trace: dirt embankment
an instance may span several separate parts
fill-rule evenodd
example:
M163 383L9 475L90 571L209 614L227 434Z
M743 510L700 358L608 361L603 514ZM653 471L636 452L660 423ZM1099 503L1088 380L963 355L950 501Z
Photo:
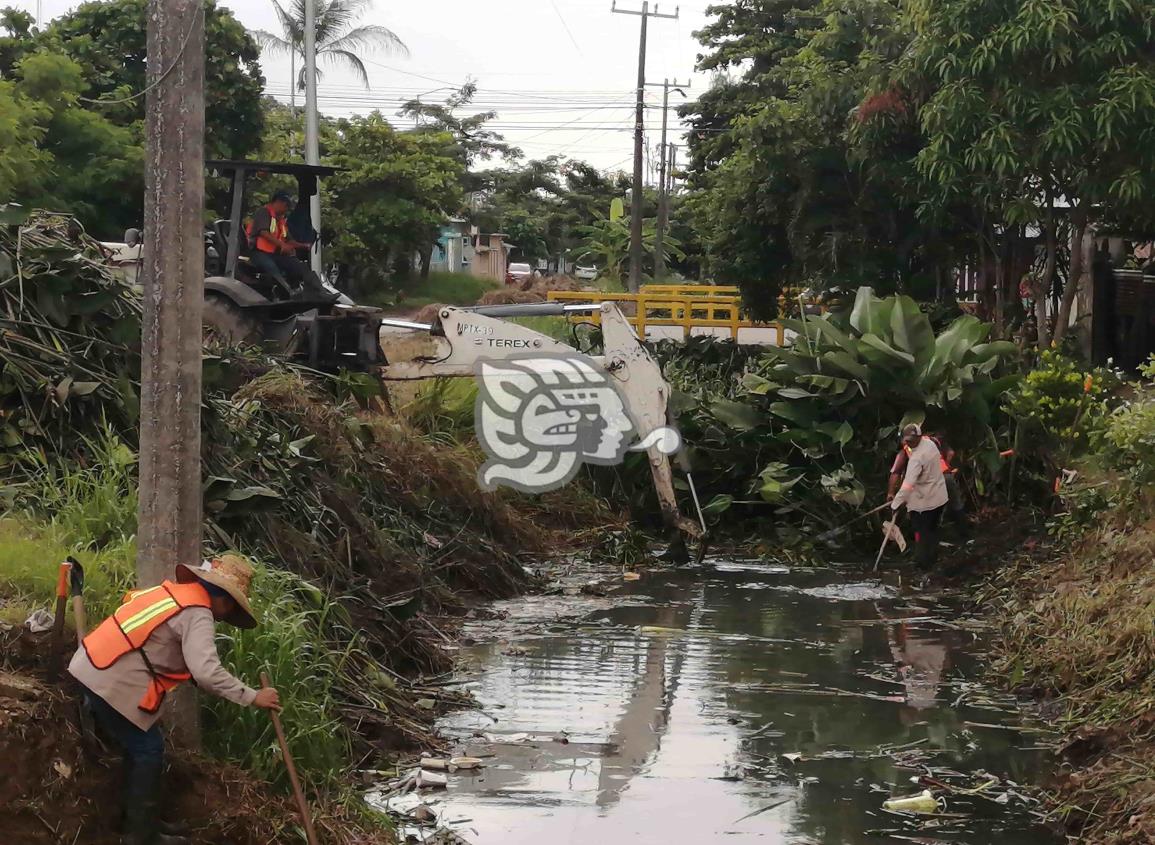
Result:
M16 629L0 631L0 767L0 838L6 845L115 845L119 844L120 759L81 725L78 693L66 676L57 683L47 683L42 672L47 648L46 635L36 636ZM299 818L291 799L234 766L194 755L170 752L164 799L167 819L187 826L193 845L270 845L302 841ZM353 810L339 806L315 808L317 828L326 842L341 845L388 845L394 841L383 829L366 826Z
M976 594L977 602L1000 621L1002 635L992 669L1017 689L1039 699L1042 713L1063 733L1058 774L1048 789L1054 817L1083 845L1135 845L1155 842L1155 567L1155 520L1136 525L1123 514L1105 520L1073 546L1055 542L1042 533L1020 540L996 558L1004 565Z

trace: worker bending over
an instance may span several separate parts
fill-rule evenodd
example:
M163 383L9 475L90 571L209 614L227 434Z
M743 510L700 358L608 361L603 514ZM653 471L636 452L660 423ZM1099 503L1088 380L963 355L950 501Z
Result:
M267 204L256 211L246 229L250 250L250 261L253 268L271 277L291 296L325 300L331 300L336 298L330 291L326 290L317 274L302 261L297 258L297 251L311 249L311 244L293 240L290 235L288 217L293 204L291 195L285 191L276 191Z
M240 705L280 710L279 695L273 687L256 691L229 673L220 663L214 640L214 620L249 629L257 624L247 596L253 572L249 564L237 555L227 554L196 567L176 566L176 582L167 580L158 586L129 593L121 607L84 639L69 665L69 673L82 685L84 701L100 730L121 748L124 762L124 789L121 821L124 845L179 845L189 840L174 834L176 829L160 820L161 781L164 765L164 739L157 723L166 693L191 679L203 690Z
M921 568L931 568L937 557L939 523L949 498L941 462L942 457L938 447L932 439L923 436L919 425L911 424L903 429L904 446L909 448L908 460L902 484L891 500L892 510L896 512L903 504L908 508L915 533L915 561Z
M931 434L924 434L923 438L932 441L940 451L940 462L948 495L947 512L963 540L969 540L971 534L970 525L966 517L965 505L957 475L957 469L951 466L955 452L942 437ZM887 494L888 500L893 499L898 490L906 471L908 460L912 450L905 442L904 438L900 436L900 447L891 466Z

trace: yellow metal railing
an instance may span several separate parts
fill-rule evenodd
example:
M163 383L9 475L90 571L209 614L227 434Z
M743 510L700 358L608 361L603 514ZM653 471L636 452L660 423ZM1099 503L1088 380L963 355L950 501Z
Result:
M738 340L740 329L774 329L777 345L784 346L785 336L783 325L776 323L756 323L743 317L738 288L731 286L678 285L644 285L639 293L604 293L593 291L552 291L547 294L550 301L576 302L616 302L627 306L623 311L639 336L645 339L647 329L653 327L676 327L682 329L683 339L690 338L693 329L728 329L731 339ZM571 317L599 324L601 314L594 312Z

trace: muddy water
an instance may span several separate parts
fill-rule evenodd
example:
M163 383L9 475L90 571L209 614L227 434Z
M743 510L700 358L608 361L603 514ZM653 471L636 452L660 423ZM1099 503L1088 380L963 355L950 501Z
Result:
M946 811L960 818L915 820L881 812L883 800L920 791L912 781L927 770L965 788L981 782L980 770L1026 785L1044 774L1047 756L1037 732L1016 729L1022 718L1014 704L975 683L981 630L960 617L950 600L864 579L854 570L803 570L751 561L718 560L711 569L648 572L639 582L614 581L609 596L537 597L499 605L505 620L474 625L467 633L477 642L463 649L464 685L473 691L484 710L452 714L441 726L460 752L487 757L485 770L450 775L449 790L425 797L444 823L474 845L693 843L800 843L957 842L978 845L1030 845L1060 841L1036 824L1027 803L1001 785L983 797L948 795Z

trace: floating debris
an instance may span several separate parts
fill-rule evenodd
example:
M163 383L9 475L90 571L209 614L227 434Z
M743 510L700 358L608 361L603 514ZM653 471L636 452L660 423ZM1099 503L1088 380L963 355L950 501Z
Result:
M945 810L945 801L935 797L931 790L925 790L917 795L900 798L893 798L883 802L882 808L890 812L907 813L918 815L933 815Z

